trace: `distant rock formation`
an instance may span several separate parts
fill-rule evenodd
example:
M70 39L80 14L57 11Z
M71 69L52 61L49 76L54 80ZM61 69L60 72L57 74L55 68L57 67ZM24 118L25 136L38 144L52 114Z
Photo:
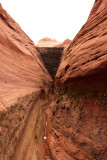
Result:
M72 40L67 39L65 40L64 41L64 42L56 46L57 47L61 47L66 48L70 45L71 41Z
M56 39L51 39L47 37L46 37L42 39L41 39L36 46L37 46L37 49L40 53L44 63L46 67L53 79L54 79L59 65L61 57L62 57L63 52L63 48L62 43L55 40Z
M70 45L71 41L72 40L66 39L62 44L64 48L66 48Z
M57 40L46 37L38 41L37 46L38 47L53 47L62 43L57 41Z

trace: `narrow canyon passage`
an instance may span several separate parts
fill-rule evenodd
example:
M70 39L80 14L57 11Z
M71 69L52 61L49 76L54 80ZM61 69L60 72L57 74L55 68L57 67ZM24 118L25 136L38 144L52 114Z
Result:
M51 105L53 98L53 96L50 92L49 97L50 98L44 98L45 95L41 95L37 102L35 103L33 107L29 113L25 126L18 142L15 150L14 155L12 158L12 160L25 160L29 159L38 160L51 160L48 156L46 152L47 152L46 141L47 137L46 133L47 125L47 112L50 112L50 103Z
M0 3L0 160L107 160L107 2L104 0L96 0L94 5L86 22L73 40L66 40L61 44L50 47L37 47L30 38L25 34L21 28L2 7Z

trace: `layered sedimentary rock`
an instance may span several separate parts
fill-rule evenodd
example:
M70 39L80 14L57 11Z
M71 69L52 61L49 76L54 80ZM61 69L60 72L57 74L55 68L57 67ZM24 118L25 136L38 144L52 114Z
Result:
M56 56L53 55L53 46L49 48L44 47L37 48L25 33L21 29L19 25L10 17L4 9L0 5L0 160L43 160L47 159L64 160L107 160L107 78L107 2L104 0L96 0L94 6L86 23L71 43L68 48L64 51L59 68L58 69L55 81L54 98L50 93L52 80L46 69L40 56L40 52L45 55L50 50L51 60L44 56L44 59L48 62L52 63L52 59ZM45 117L44 111L46 113Z
M46 99L47 95L49 92L49 86L52 81L44 65L41 60L39 53L36 48L34 44L26 34L22 31L20 27L8 14L0 4L0 160L8 160L12 158L12 156L14 160L24 160L29 159L31 160L36 159L39 154L37 147L37 143L40 144L41 140L42 133L43 115L41 112L41 106L47 102L42 98ZM41 144L38 146L42 148Z
M72 160L76 159L81 160L106 160L107 158L107 103L107 2L104 0L97 0L94 5L89 17L87 21L80 31L71 43L67 50L64 54L57 73L55 81L54 102L51 108L52 114L48 113L47 141L47 145L49 148L49 152L47 152L51 158L58 160Z
M107 6L106 1L101 1L101 4L99 4L104 7L100 9L102 10L98 10L99 12L98 11L97 13L97 8L95 13L94 11L94 14L90 14L91 18L89 17L88 21L86 23L82 28L73 41L69 47L67 53L66 53L63 61L60 66L56 77L56 81L60 81L62 83L66 82L67 80L72 79L72 80L75 78L93 74L97 72L97 70L101 70L102 68L106 68L107 56L107 12L106 6ZM93 8L94 9L90 12L93 13L93 11L97 7L93 7ZM95 4L95 6L97 6L96 3L100 2L98 0ZM99 6L98 6L98 9L101 7Z
M60 63L61 58L63 53L64 48L62 47L37 47L37 48L40 53L44 64L52 77L54 79L58 68Z
M71 41L72 40L67 39L62 43L59 42L54 39L46 38L41 39L38 43L36 49L39 51L43 61L46 67L53 79L54 79L58 68L63 54L65 49L68 49L66 48L70 45Z

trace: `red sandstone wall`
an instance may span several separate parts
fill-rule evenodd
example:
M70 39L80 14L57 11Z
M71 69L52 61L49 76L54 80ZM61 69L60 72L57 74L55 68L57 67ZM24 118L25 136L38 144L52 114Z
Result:
M25 125L31 109L33 109L34 105L40 98L41 90L44 90L46 96L48 93L49 89L50 81L52 81L47 71L39 57L39 54L34 44L26 34L22 31L20 27L8 14L2 7L0 4L0 159L3 160L9 160L12 156L14 152L20 136ZM34 157L38 156L33 152L32 155L35 154ZM24 143L21 147L26 146Z
M76 160L74 159L83 160L107 160L107 124L106 126L107 118L107 3L105 0L103 1L97 0L94 5L89 17L88 20L74 39L63 56L56 76L55 82L55 86L54 97L55 101L51 107L52 114L47 113L51 118L48 119L47 137L47 144L49 148L52 157L57 160Z

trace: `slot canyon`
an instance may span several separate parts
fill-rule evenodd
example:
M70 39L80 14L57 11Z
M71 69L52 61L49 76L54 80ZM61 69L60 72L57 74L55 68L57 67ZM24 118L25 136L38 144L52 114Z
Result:
M96 0L88 18L86 22L73 40L66 40L62 43L51 46L36 46L33 42L9 14L3 8L0 3L0 160L107 160L107 0Z

